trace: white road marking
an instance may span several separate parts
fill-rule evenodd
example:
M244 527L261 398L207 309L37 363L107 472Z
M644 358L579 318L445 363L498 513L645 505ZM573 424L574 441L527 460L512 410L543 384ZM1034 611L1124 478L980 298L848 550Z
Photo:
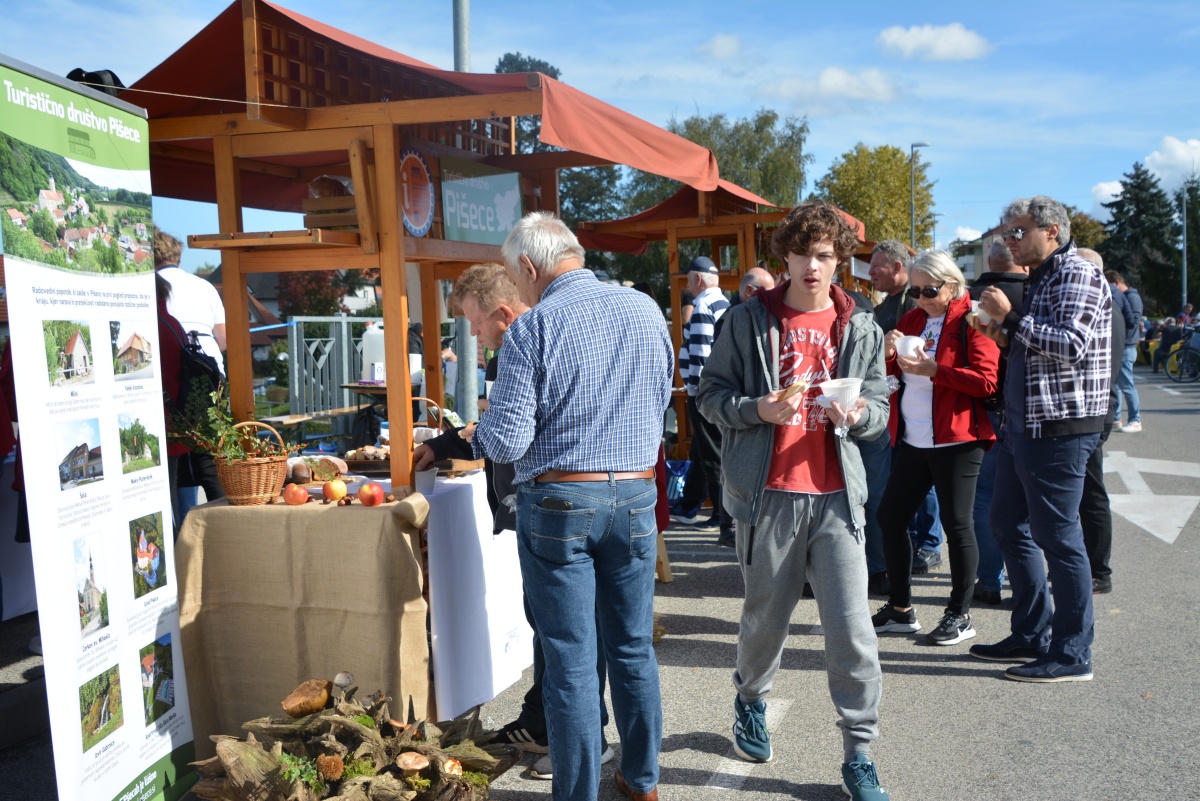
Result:
M1181 396L1182 392L1166 386L1161 385L1156 388L1166 393L1177 396Z
M746 762L733 754L731 745L731 756L723 756L716 759L712 777L706 787L730 791L740 790L749 774L761 763ZM789 699L772 699L768 696L766 719L768 732L776 731L794 702ZM732 701L729 705L730 709L729 725L732 726ZM730 728L729 735L733 736Z
M1200 478L1200 464L1194 463L1129 457L1126 452L1116 451L1105 454L1105 471L1118 473L1129 494L1109 494L1111 510L1129 521L1169 544L1174 543L1200 502L1200 496L1182 495L1154 495L1140 473L1148 473L1196 478Z

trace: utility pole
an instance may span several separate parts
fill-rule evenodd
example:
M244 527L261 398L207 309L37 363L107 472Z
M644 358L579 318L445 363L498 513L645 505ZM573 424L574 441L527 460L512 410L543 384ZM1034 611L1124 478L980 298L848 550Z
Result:
M457 366L457 378L455 388L455 409L465 422L477 422L479 417L477 400L478 396L478 381L477 362L478 346L476 337L472 335L469 321L460 315L455 319ZM470 72L469 35L469 0L453 0L454 51L454 70L460 72Z

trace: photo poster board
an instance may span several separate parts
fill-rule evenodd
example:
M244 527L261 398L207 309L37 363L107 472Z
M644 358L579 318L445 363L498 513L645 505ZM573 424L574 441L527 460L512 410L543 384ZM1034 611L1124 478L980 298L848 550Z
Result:
M444 156L439 159L444 233L444 239L484 244L502 245L514 225L523 216L519 174L465 160Z
M0 56L0 149L10 157L0 163L0 217L21 445L58 794L63 801L171 801L182 796L195 782L193 739L179 629L153 260L148 124L143 110Z

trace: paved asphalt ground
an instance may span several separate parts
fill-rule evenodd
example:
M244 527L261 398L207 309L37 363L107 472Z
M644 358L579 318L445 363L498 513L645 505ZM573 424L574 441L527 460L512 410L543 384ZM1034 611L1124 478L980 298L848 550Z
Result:
M1080 684L1030 685L1001 679L1002 665L981 662L966 655L971 643L997 641L1008 633L1008 609L985 607L974 610L977 639L949 647L926 646L921 639L939 619L949 588L948 566L916 579L914 598L923 631L916 635L881 635L879 646L885 679L880 736L873 749L883 783L895 801L1122 801L1200 799L1200 677L1200 604L1200 513L1194 510L1200 491L1200 384L1178 386L1138 368L1144 433L1111 435L1105 457L1124 468L1107 476L1115 507L1125 509L1161 536L1114 514L1114 593L1096 597L1095 681ZM838 788L841 741L828 695L815 601L801 601L767 708L776 758L771 764L753 765L737 759L730 744L733 692L731 680L743 586L732 552L715 546L716 530L676 527L666 533L676 581L658 587L656 607L669 634L658 646L665 720L660 797L667 801L720 799L832 801L845 798ZM0 750L0 799L31 801L56 798L48 734ZM531 756L495 783L491 798L506 801L549 799L551 783L528 778ZM516 716L529 676L483 708L482 715L497 728ZM0 626L0 656L21 650L8 647L28 634L28 618ZM604 767L600 801L622 799L612 786L615 763ZM1174 542L1160 517L1183 514L1192 508ZM38 670L26 660L13 666L25 675ZM0 685L14 681L0 666ZM0 731L16 723L0 718ZM872 611L885 599L871 598ZM615 726L606 735L616 743Z

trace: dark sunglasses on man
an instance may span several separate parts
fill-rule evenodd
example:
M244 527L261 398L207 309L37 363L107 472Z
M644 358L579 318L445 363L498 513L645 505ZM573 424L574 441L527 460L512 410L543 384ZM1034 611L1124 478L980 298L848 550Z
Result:
M906 293L909 298L916 299L923 297L927 299L932 299L937 297L941 289L945 284L945 282L936 286L917 287L913 286L908 288Z
M1019 227L1015 227L1004 231L1000 233L1002 240L1007 241L1018 241L1022 240L1025 234L1031 231L1045 228L1045 226L1035 226L1030 229L1026 229Z

